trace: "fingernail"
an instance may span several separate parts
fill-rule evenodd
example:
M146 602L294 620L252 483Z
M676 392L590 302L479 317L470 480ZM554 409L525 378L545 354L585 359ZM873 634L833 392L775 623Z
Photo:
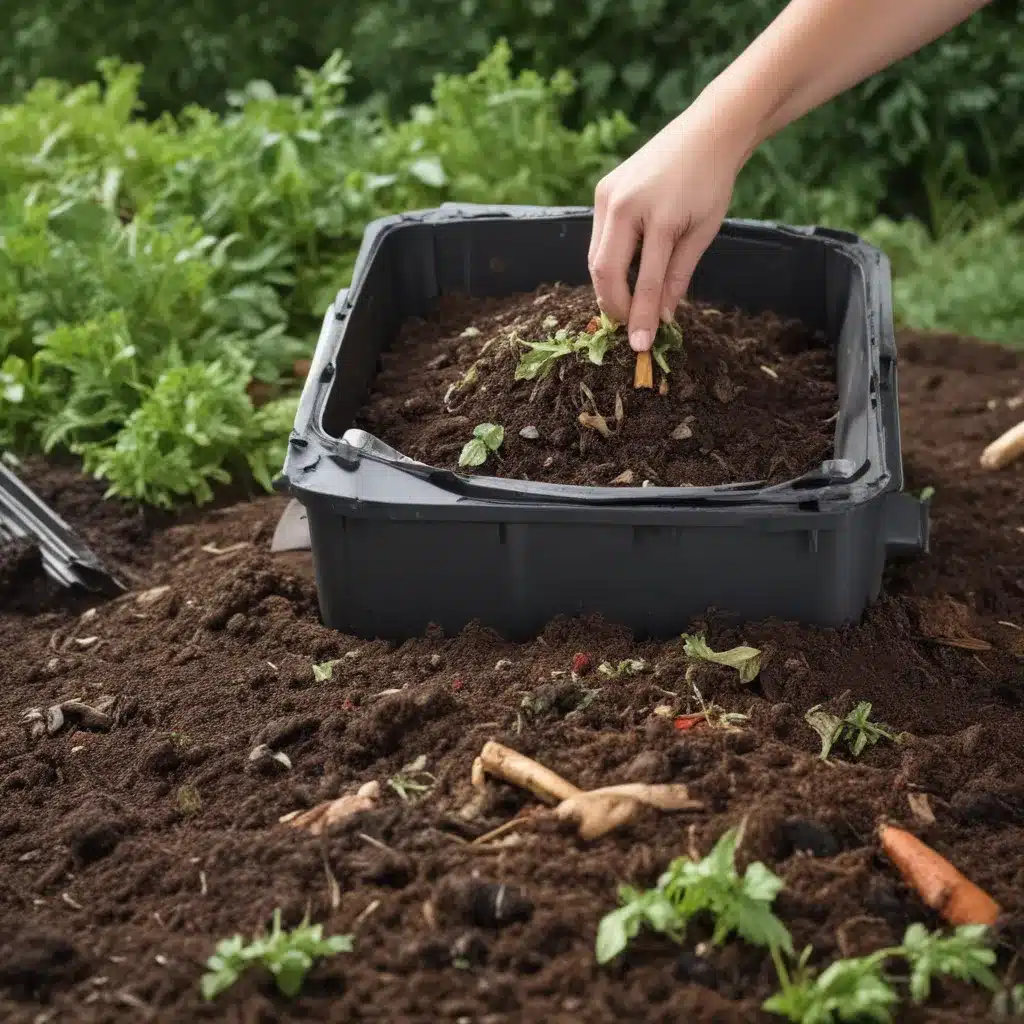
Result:
M652 331L645 329L636 329L630 333L629 339L631 347L634 351L641 352L646 351L651 348L652 338Z

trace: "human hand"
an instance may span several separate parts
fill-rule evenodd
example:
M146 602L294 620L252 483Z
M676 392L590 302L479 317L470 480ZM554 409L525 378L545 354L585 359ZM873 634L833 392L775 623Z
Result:
M631 347L638 352L651 349L660 320L671 320L679 301L684 297L696 264L716 234L729 207L736 177L751 148L742 129L697 102L598 183L588 263L599 305L612 320L627 324ZM638 243L642 244L638 280L631 296L626 277Z

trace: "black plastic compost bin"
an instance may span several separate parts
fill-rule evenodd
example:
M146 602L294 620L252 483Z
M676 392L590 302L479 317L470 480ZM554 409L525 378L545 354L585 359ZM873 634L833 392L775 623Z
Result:
M757 482L708 488L582 487L464 476L413 461L352 425L372 386L380 355L407 317L427 315L438 296L448 293L500 296L558 281L577 286L587 282L590 209L452 206L382 219L367 227L350 288L340 293L326 316L299 407L281 482L307 510L322 618L329 626L363 637L401 638L421 634L430 623L452 632L477 619L512 638L530 636L557 614L599 613L645 636L675 635L708 606L747 620L772 616L832 626L855 621L878 594L887 557L927 550L928 506L903 492L896 362L888 260L850 233L728 220L695 271L692 297L754 313L770 310L824 330L836 351L839 397L834 460L791 482L766 487Z

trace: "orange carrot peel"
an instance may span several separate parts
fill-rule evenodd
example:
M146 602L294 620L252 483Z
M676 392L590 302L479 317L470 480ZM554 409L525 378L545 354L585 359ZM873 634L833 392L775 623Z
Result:
M925 904L954 926L972 924L992 926L1003 910L991 896L968 879L948 861L912 834L900 828L883 824L878 829L882 849L894 864L906 883L916 891Z

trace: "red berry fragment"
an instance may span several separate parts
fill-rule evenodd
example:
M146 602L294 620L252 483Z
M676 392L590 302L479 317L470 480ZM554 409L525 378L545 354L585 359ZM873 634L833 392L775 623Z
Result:
M573 674L579 676L586 675L592 668L592 659L590 654L583 652L579 652L574 655L572 662L572 670Z
M457 692L462 690L464 687L464 682L460 679L455 679L452 684L452 689Z
M706 718L704 711L692 714L678 716L674 721L675 728L682 731L686 731L700 727L705 724Z

